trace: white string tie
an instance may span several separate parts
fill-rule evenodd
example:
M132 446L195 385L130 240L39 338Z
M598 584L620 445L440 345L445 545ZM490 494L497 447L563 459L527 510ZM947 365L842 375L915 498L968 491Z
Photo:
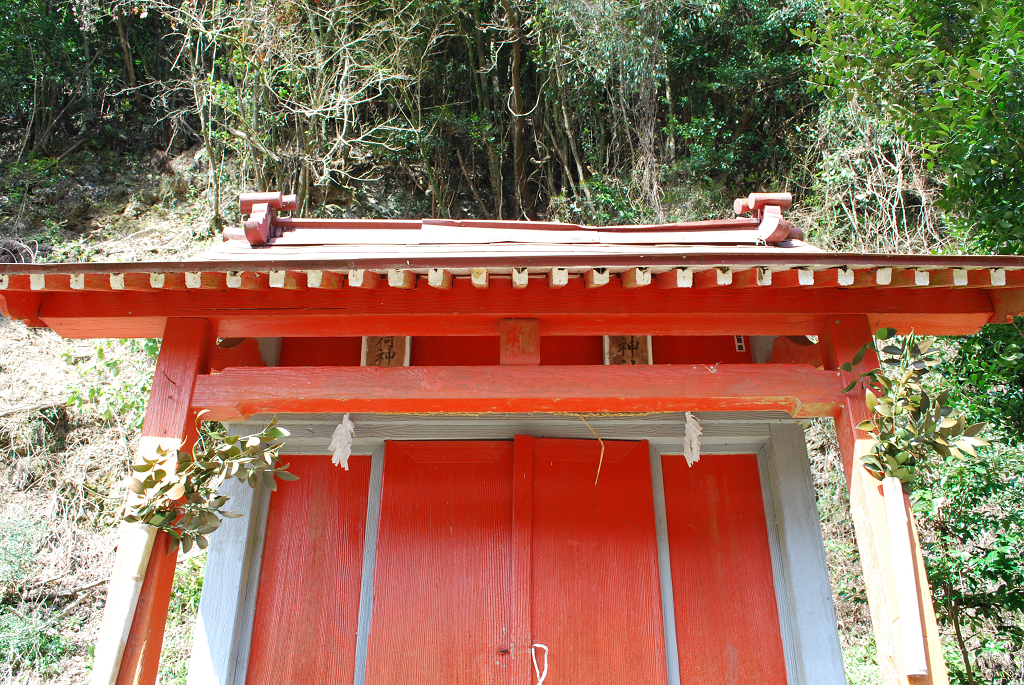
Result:
M534 643L531 647L531 654L533 662L533 666L538 679L537 685L543 685L543 684L548 672L548 654L549 650L547 646L539 643ZM543 671L539 669L536 653L536 648L540 648L544 649L544 664Z

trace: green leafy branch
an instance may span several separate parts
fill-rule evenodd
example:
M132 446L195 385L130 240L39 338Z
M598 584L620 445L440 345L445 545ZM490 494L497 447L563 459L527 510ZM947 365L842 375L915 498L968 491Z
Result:
M158 457L132 466L137 475L128 480L128 489L138 497L127 503L124 521L146 523L165 531L173 537L173 550L180 545L187 553L195 543L202 550L208 546L210 536L221 524L223 518L237 518L240 514L221 510L229 498L218 494L223 482L232 476L254 488L259 484L276 491L276 479L295 481L298 477L287 471L289 464L281 464L279 439L290 435L287 430L277 427L276 416L262 432L243 437L227 435L223 429L200 430L200 435L191 452L157 448ZM168 469L172 458L176 460L173 472Z
M875 441L870 452L859 459L877 480L893 476L906 484L913 482L919 471L928 467L928 456L934 453L944 457L962 457L964 451L974 456L976 447L990 444L981 435L987 425L983 423L967 425L965 417L948 403L948 390L931 397L923 386L922 378L942 361L933 339L917 337L913 332L897 342L895 328L879 329L873 339L858 350L851 361L840 366L841 370L850 372L862 361L869 350L877 353L881 364L889 368L886 373L880 367L861 374L843 390L848 393L862 381L866 382L865 400L872 417L858 424L857 429L872 435Z

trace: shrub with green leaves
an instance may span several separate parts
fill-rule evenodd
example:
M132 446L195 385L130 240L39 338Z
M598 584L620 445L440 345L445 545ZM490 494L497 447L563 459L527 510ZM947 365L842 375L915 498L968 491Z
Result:
M921 469L929 468L931 455L963 457L963 453L974 455L976 446L989 445L980 435L987 426L983 422L967 426L965 417L948 404L949 392L944 391L932 397L921 383L925 375L941 363L941 358L932 338L919 338L912 332L901 340L892 342L879 348L880 343L891 341L896 337L896 329L879 329L872 340L859 349L852 361L842 365L840 369L850 372L862 361L869 350L877 352L881 363L889 368L888 374L877 368L863 373L843 391L850 392L860 380L866 381L865 399L872 416L858 425L856 429L872 434L874 441L871 451L859 459L877 480L892 476L907 484L913 482Z
M243 437L228 435L223 428L200 430L200 436L191 451L157 449L159 457L131 466L138 476L129 479L128 487L138 498L129 502L124 521L150 524L169 533L187 553L195 543L203 550L209 545L208 536L221 525L221 517L234 518L240 514L221 510L229 498L218 494L223 482L232 476L254 488L260 484L271 490L276 490L276 479L297 480L296 476L287 471L288 464L282 465L279 455L280 439L289 435L287 430L277 427L276 416L262 432Z

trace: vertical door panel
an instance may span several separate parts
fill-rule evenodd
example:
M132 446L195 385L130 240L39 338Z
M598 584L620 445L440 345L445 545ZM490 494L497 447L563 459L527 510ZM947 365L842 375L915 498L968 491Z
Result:
M287 459L299 481L280 482L270 501L247 677L247 682L256 685L352 683L370 466L370 457L357 455L350 458L348 472L333 465L327 456L297 456Z
M533 490L532 610L533 640L549 647L549 673L544 685L594 685L631 684L658 685L666 682L666 672L648 443L605 442L603 459L598 441L534 439ZM600 479L594 484L600 460Z
M698 685L785 685L786 673L761 489L756 458L753 454L705 457L689 468L682 457L662 457L679 654L681 683Z
M367 661L366 685L508 685L509 661L510 633L512 506L512 442L387 442L375 574L375 595Z

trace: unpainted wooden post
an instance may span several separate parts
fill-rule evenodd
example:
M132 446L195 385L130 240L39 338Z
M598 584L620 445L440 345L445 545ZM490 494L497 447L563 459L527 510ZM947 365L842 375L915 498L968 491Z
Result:
M108 600L98 641L91 682L95 685L153 685L156 680L177 555L169 550L172 537L140 524L123 526L115 561L115 570L108 588ZM138 458L154 458L158 448L175 448L190 449L197 436L194 413L190 408L197 375L208 370L210 324L204 319L171 319L167 321L142 431Z
M859 458L871 449L872 442L868 434L856 430L857 424L870 417L860 386L844 397L834 418L846 478L848 482L852 517L858 544L881 671L885 684L947 685L948 681L932 600L913 516L909 514L909 531L921 616L915 617L924 628L924 641L928 664L928 674L908 677L901 634L898 598L890 551L889 527L881 483L860 465ZM825 368L836 369L843 363L851 360L861 346L872 339L873 330L866 315L829 316L818 336ZM877 356L869 352L855 370L857 374L878 366ZM844 374L850 382L854 374Z

